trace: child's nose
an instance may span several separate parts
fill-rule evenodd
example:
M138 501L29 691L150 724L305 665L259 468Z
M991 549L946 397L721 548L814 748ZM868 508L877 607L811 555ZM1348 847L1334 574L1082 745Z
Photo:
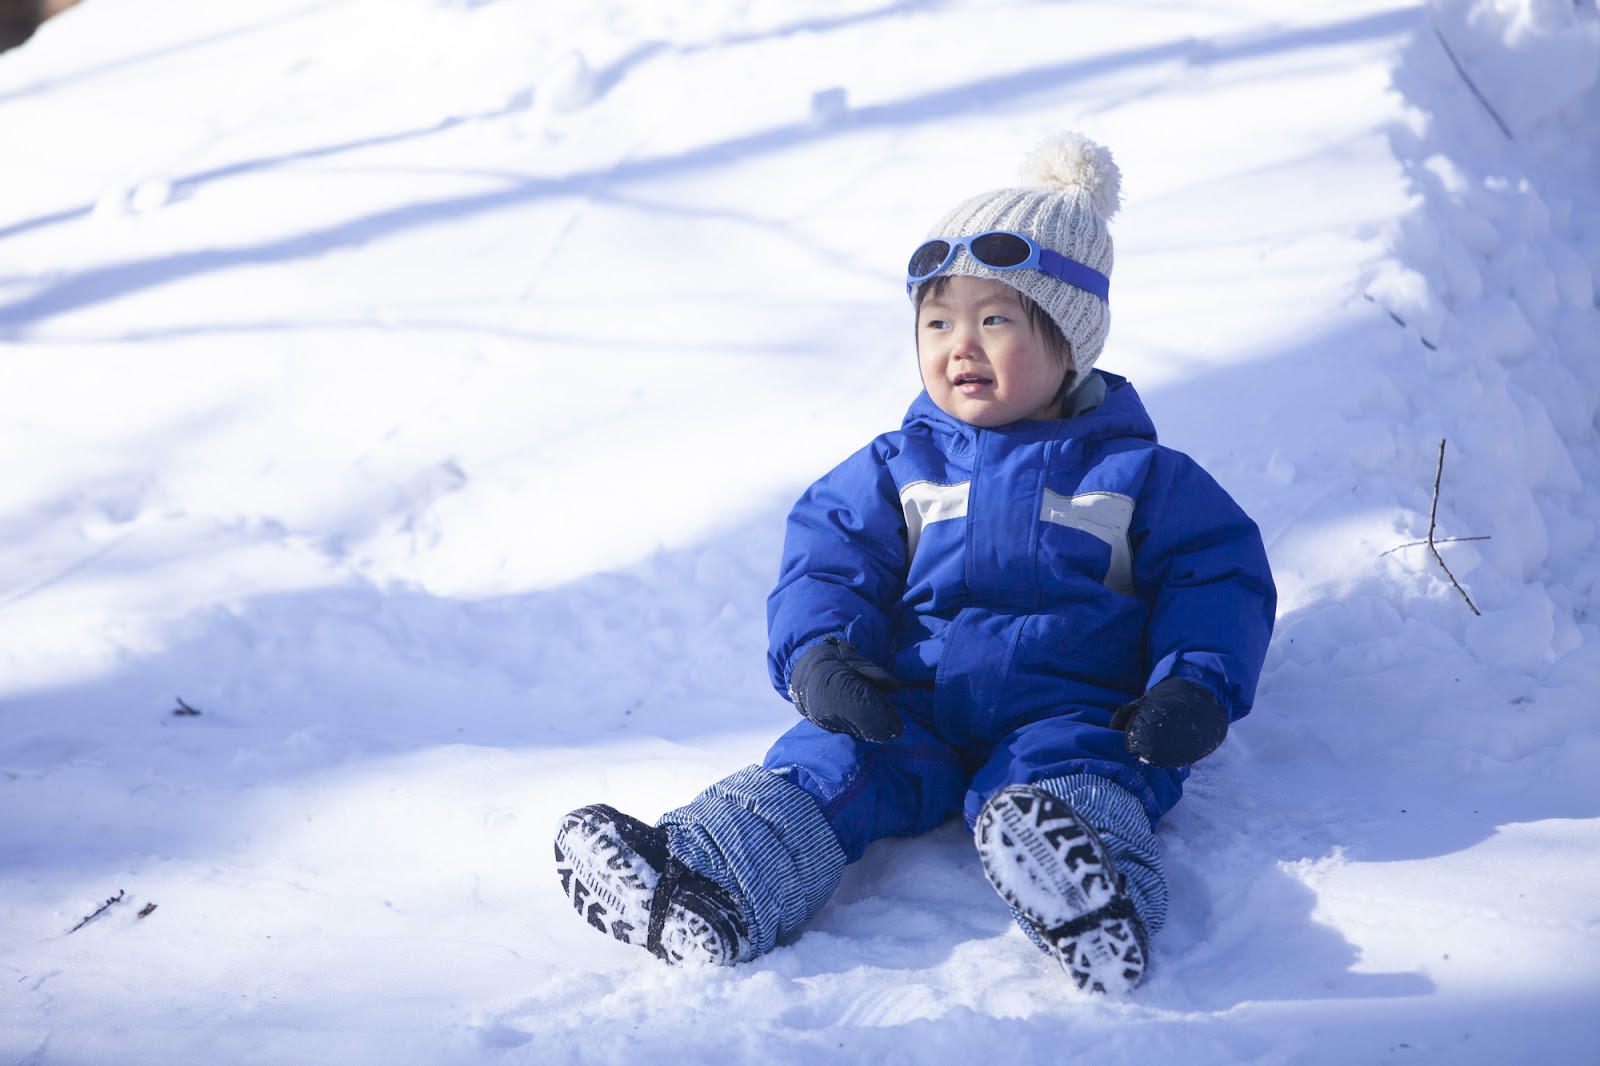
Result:
M953 332L952 341L952 356L958 358L973 358L982 350L977 333L969 327L963 326L956 326Z

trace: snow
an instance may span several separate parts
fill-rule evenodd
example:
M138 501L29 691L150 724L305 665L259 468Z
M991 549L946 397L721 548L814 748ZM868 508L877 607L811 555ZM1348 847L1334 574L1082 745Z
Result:
M481 0L85 0L0 59L0 483L0 1051L15 1063L915 1063L943 1061L1269 1063L1576 1061L1600 1038L1600 629L1600 446L1600 17L1592 0L1342 0L1320 5L984 0L622 0L584 5ZM1174 898L1147 983L1125 1000L1082 996L1011 925L959 825L873 847L801 938L733 971L672 970L587 928L562 899L548 849L560 813L599 800L651 819L758 756L794 714L764 678L764 608L788 504L811 479L899 418L917 385L900 269L929 222L966 195L1007 182L1029 147L1061 127L1109 144L1125 173L1107 367L1136 381L1167 441L1198 457L1261 523L1283 597L1257 709L1198 770L1160 833Z

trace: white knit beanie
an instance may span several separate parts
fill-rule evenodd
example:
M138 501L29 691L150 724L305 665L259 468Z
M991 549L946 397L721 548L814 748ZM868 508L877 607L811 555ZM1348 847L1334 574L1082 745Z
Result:
M929 239L965 237L997 229L1025 234L1041 245L1110 277L1113 261L1113 244L1106 224L1120 206L1120 173L1108 150L1077 133L1063 132L1044 141L1025 160L1020 174L1025 186L996 190L970 198L944 217L928 234ZM1101 297L1036 270L995 271L980 264L963 247L941 275L969 275L1007 283L1033 300L1055 321L1070 344L1075 380L1081 382L1100 355L1109 329L1109 307ZM912 287L912 300L920 288L924 281Z

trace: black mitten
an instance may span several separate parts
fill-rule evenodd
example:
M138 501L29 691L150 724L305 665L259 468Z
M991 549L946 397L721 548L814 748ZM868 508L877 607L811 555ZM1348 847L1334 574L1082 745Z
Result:
M791 672L790 695L798 710L817 725L831 732L842 733L870 742L883 742L895 739L903 730L902 720L879 693L896 691L901 686L885 669L858 654L853 644L831 637L807 650Z
M1168 677L1155 685L1140 698L1122 706L1113 715L1111 726L1125 731L1125 742L1129 751L1146 763L1169 768L1190 765L1214 751L1226 737L1229 721L1226 711L1208 688L1186 678Z

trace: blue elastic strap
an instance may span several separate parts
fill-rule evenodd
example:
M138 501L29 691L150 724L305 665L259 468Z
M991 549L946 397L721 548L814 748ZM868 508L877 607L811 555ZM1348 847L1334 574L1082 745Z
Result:
M1039 268L1047 274L1099 297L1109 303L1109 278L1104 274L1050 249L1040 249Z

